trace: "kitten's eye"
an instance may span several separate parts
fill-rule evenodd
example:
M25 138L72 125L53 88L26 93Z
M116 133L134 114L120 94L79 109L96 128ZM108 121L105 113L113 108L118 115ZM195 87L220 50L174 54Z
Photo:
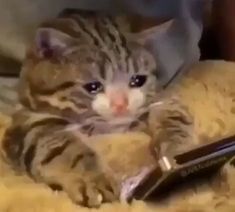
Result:
M147 79L147 76L145 75L136 75L132 76L130 80L129 85L131 88L139 87L143 86Z
M92 94L96 94L103 90L103 86L102 83L101 83L98 81L93 81L95 82L88 83L83 86L86 91Z

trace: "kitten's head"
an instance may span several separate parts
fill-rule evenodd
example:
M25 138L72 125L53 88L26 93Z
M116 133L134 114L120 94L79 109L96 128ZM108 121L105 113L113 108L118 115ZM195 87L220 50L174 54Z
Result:
M42 28L37 31L36 38L36 47L26 59L22 73L22 79L20 95L23 103L35 110L48 111L58 113L75 120L85 119L92 116L101 118L107 120L119 121L128 119L132 119L141 114L148 105L154 102L157 92L158 82L156 76L156 66L154 58L144 47L137 42L128 39L114 28L110 31L103 31L99 34L91 35L89 31L79 35L76 37L57 29L47 28ZM104 36L100 41L99 35Z

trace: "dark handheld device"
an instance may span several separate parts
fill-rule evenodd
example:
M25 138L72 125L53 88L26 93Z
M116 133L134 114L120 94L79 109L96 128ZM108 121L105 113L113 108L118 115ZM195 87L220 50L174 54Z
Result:
M202 176L208 173L216 173L225 163L229 162L234 165L235 161L235 136L233 136L228 138L202 146L184 153L170 157L163 157L159 159L158 166L150 173L145 178L141 183L137 186L132 194L130 199L144 200L152 194L162 194L163 191L172 190L172 186L179 184L184 181L187 181L193 178Z

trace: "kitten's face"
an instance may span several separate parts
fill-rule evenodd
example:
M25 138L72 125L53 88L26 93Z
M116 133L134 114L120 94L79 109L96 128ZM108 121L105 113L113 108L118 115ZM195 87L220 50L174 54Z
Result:
M54 39L55 46L53 50L42 42L39 54L31 56L26 61L22 74L22 91L21 96L24 103L30 105L34 110L54 111L58 112L64 116L80 121L89 118L95 117L99 119L121 123L138 117L144 110L149 105L154 102L157 91L156 65L152 55L139 45L134 43L128 43L124 46L116 46L112 44L112 48L101 48L94 45L73 43L69 48L63 48L58 39ZM56 50L60 49L58 54ZM27 89L31 92L26 91Z
M144 108L154 101L156 90L156 86L157 82L154 73L156 68L152 57L150 54L140 47L136 47L130 50L130 55L124 62L119 60L121 58L114 56L114 63L104 59L101 67L98 61L94 61L91 65L92 66L90 70L83 70L86 72L90 72L90 77L83 79L81 79L84 82L80 84L80 89L91 97L89 104L90 108L105 119L116 121L124 119L131 119L142 113ZM84 73L85 75L89 73Z

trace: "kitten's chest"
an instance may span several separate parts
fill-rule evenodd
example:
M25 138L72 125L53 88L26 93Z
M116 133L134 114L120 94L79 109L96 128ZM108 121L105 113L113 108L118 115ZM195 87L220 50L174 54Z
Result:
M145 113L137 118L136 120L123 123L116 123L112 122L106 123L108 122L100 123L95 123L91 125L90 126L86 133L87 134L91 135L104 134L120 133L133 132L146 132L148 127L148 123L149 113Z

